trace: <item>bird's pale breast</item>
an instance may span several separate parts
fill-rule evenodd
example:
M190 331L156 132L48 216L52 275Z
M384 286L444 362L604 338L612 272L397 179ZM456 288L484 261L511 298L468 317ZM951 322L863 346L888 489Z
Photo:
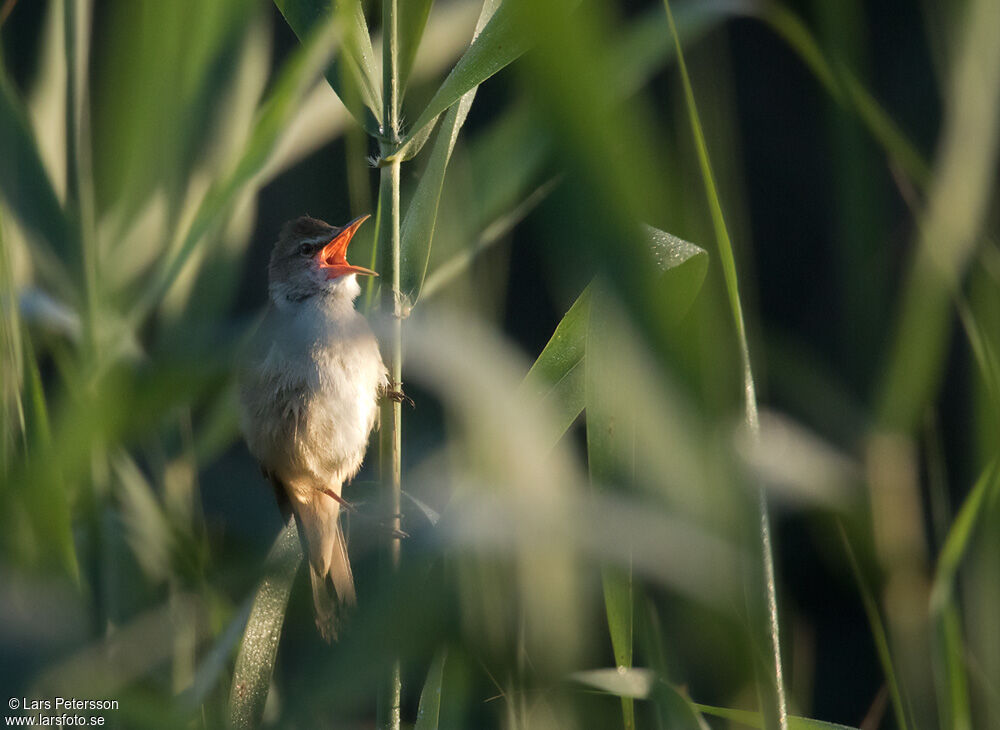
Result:
M258 351L241 378L241 425L251 451L264 468L288 482L311 482L322 488L337 488L359 470L377 414L378 391L385 386L386 372L375 339L363 317L353 310L336 313L324 311L320 303L292 313L276 313L262 330Z

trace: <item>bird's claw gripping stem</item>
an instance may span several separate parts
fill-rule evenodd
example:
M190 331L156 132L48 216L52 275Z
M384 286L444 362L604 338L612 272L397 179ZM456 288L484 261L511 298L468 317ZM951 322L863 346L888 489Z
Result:
M395 402L400 403L406 402L412 407L416 407L413 400L405 394L400 386L393 387L395 388L387 390L385 394L387 398Z
M356 503L347 500L330 489L324 489L323 493L340 504L345 511L354 516L365 521L374 522L380 528L386 531L391 538L404 539L410 537L409 534L402 530L387 524L386 519L403 518L402 512L392 515L385 519L381 519L375 516L365 514L359 511Z

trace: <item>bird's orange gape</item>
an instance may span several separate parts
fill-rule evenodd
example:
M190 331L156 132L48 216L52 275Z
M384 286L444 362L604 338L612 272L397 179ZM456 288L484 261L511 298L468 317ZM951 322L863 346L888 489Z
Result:
M317 253L320 268L325 271L327 280L348 274L379 276L375 271L359 266L349 264L346 257L347 248L351 240L358 229L370 216L364 215L348 223L343 230Z

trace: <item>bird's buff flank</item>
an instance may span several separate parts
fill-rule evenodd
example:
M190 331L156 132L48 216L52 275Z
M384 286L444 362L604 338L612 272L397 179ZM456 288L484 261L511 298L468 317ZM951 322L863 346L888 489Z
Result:
M360 292L357 275L377 275L371 270L349 264L346 255L351 238L368 215L339 228L309 217L301 217L285 225L272 252L269 268L269 305L260 329L243 364L240 376L240 425L250 450L274 485L279 499L293 509L307 548L317 625L325 639L336 638L340 620L357 599L340 518L342 487L359 471L378 412L378 399L388 388L388 375L375 338L365 318L355 310L354 301Z

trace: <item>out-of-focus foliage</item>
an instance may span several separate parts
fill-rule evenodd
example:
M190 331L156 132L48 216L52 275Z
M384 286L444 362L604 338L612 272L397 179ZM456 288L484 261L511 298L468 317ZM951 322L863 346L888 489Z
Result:
M0 4L0 455L0 679L10 698L116 698L120 708L103 714L112 728L370 726L385 667L403 662L403 717L417 728L756 727L772 719L773 671L755 593L761 586L759 486L772 504L789 727L981 728L998 724L1000 338L996 176L1000 109L1000 4L976 0L925 9L934 72L911 83L937 86L941 107L933 147L909 132L898 96L884 104L864 60L867 41L844 30L871 10L858 0L804 14L773 0L672 3L677 42L663 4L597 0L398 0L399 44L384 49L381 3L352 0L54 0ZM325 646L315 633L293 524L284 528L267 486L238 441L234 365L263 300L267 252L281 221L306 212L339 222L364 213L377 177L360 159L375 150L374 167L400 163L404 376L418 408L404 411L404 563L395 575L377 568L382 521L371 495L370 467L350 489L359 506L348 523L361 600L339 644ZM751 112L819 120L836 151L824 214L837 222L843 361L826 362L777 323L764 282L786 277L781 258L812 243L751 239L752 216L767 217L739 160L796 140L739 137ZM799 598L818 580L866 619L867 670L814 651L817 610ZM807 81L816 99L788 108L739 93L751 70L726 66L744 42L776 54ZM402 90L402 130L384 130L383 57L397 60ZM764 394L759 429L741 417L754 385ZM373 291L363 301L378 332L390 329ZM357 260L387 261L359 236ZM821 174L796 169L777 172L812 184ZM678 48L691 74L677 74Z

